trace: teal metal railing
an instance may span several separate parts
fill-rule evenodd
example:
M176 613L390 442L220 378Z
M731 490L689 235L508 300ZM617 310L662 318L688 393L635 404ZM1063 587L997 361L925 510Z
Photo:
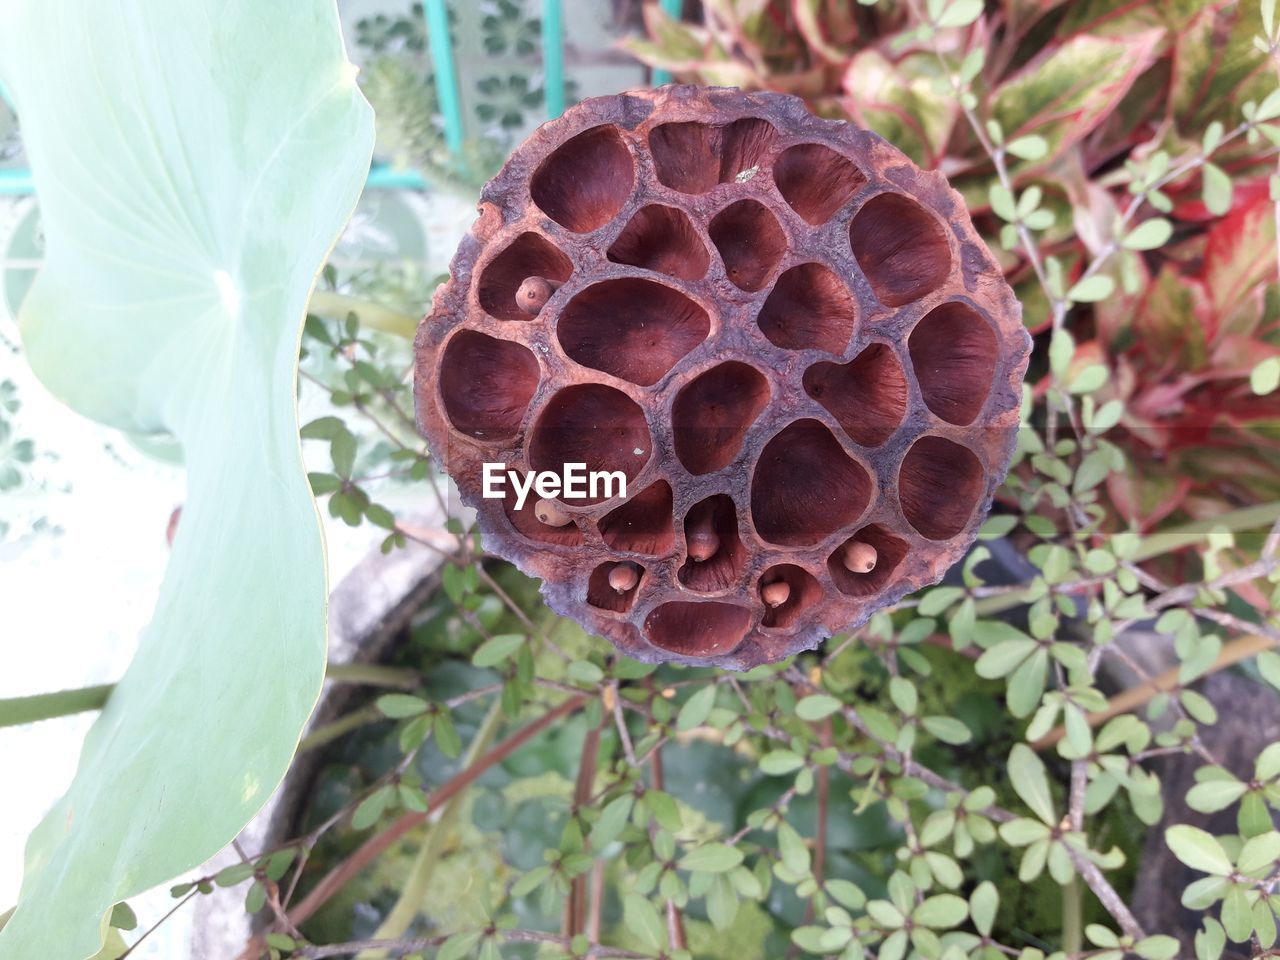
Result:
M660 0L660 7L667 16L677 20L682 19L683 0ZM666 70L658 68L653 71L653 81L656 86L668 83L672 80L671 74Z
M425 0L423 12L447 147L456 157L461 158L465 133L463 108L449 27L446 0ZM550 120L564 112L566 101L564 33L562 0L543 0L541 21L546 113ZM370 170L367 185L368 189L423 189L427 185L417 171L375 163ZM0 196L28 195L34 193L34 182L30 171L25 169L0 169ZM664 9L678 17L681 0L660 0ZM12 107L12 99L0 84L0 96ZM664 72L663 83L670 79Z

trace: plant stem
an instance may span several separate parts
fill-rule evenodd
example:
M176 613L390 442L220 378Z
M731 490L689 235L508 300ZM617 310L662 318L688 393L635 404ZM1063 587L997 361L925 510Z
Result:
M0 700L0 728L59 718L103 708L116 687L116 683L112 683ZM326 669L326 678L334 682L402 689L412 688L420 681L420 675L412 670L375 664L354 663L350 664L329 664Z
M602 709L601 724L587 731L583 740L573 796L572 816L577 816L582 809L590 804L593 785L596 777L601 731L611 719ZM570 891L563 904L561 934L568 940L583 932L586 925L588 904L587 875L578 875L570 882Z
M326 668L326 679L338 683L356 684L381 687L411 689L417 686L422 678L418 672L409 668L395 667L372 663L353 663L341 664L329 663Z
M297 752L300 754L321 747L360 727L383 719L384 715L375 706L371 705L353 711L330 722L317 727L304 736L300 741Z
M81 688L0 700L0 728L19 725L101 709L106 703L115 685L105 684Z
M323 960L327 958L348 957L361 950L382 949L397 957L412 953L419 953L439 947L454 934L449 933L433 937L401 940L364 940L330 945L305 947L293 955L306 960ZM541 931L525 930L500 930L492 935L508 943L525 943L552 944L567 950L570 942L555 934ZM587 958L624 958L628 960L648 960L648 955L614 947L591 945L583 956Z
M445 803L438 819L430 828L427 838L420 848L395 904L375 933L374 939L394 940L404 935L427 899L427 890L437 861L459 815L466 792L459 790ZM501 723L502 715L501 698L495 698L469 747L463 763L463 768L470 767L490 747ZM370 950L360 954L356 960L383 960L388 954L382 950Z
M301 925L344 887L346 883L400 838L442 807L455 794L465 789L488 769L501 762L546 728L581 708L592 698L585 693L566 700L487 752L438 789L430 798L427 813L406 813L380 833L367 840L348 857L330 870L298 905L289 911L289 919L296 926Z
M1071 956L1078 953L1083 949L1082 923L1082 901L1079 876L1073 876L1069 882L1062 887L1063 931L1062 950Z
M1180 688L1179 667L1172 667L1149 680L1128 689L1109 700L1106 708L1086 715L1089 727L1096 727L1118 715L1130 712L1145 704L1158 694ZM1263 651L1274 647L1273 641L1265 636L1249 635L1234 639L1222 647L1216 660L1198 679L1248 659ZM1065 727L1059 726L1031 745L1036 751L1042 751L1056 745L1065 735Z
M1280 500L1241 509L1157 532L1145 537L1127 563L1138 563L1200 543L1214 531L1227 531L1235 533L1258 530L1280 521ZM1026 602L1026 590L1013 590L1006 593L980 598L976 601L975 608L978 617L989 616L1015 608Z
M413 341L418 323L418 318L378 303L327 290L317 289L312 295L308 309L313 313L336 318L345 318L348 313L356 313L363 325Z

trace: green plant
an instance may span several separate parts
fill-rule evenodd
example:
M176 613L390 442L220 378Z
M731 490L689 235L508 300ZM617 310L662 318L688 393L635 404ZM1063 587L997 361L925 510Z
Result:
M1017 284L1037 340L1016 464L978 546L949 578L818 652L744 674L650 667L617 656L538 600L535 584L483 555L461 517L425 530L387 505L398 485L439 490L435 466L416 437L405 377L413 319L397 282L344 276L335 268L313 297L303 339L305 388L326 391L333 411L303 427L313 488L329 512L382 530L387 550L415 541L445 553L441 586L348 714L310 734L298 749L327 752L303 823L271 847L214 876L188 876L172 891L184 903L214 889L239 886L263 926L245 955L467 957L1219 958L1231 943L1259 958L1275 950L1280 744L1265 748L1247 770L1214 751L1205 734L1232 705L1213 703L1200 683L1212 673L1243 666L1240 682L1280 688L1280 506L1268 449L1252 476L1160 419L1157 386L1168 379L1221 415L1249 414L1251 363L1270 351L1276 246L1255 179L1270 177L1275 78L1256 65L1276 56L1274 5L706 3L710 27L652 21L659 45L638 48L653 61L708 78L795 89L822 98L861 57L856 93L887 64L907 78L881 89L900 98L866 123L901 123L902 146L929 149L959 185ZM1199 922L1193 945L1144 926L1130 907L1141 834L1157 824L1179 860L1202 876L1178 893ZM1147 489L1190 477L1191 487L1169 510L1129 509L1116 490L1141 463ZM1231 239L1230 297L1167 311L1154 297L1191 302L1219 283L1208 254L1212 235ZM0 704L0 718L32 719L97 704L107 692ZM1166 107L1157 81L1199 63L1203 102ZM48 909L94 915L123 930L135 919L73 892L43 898ZM1154 674L1134 658L1132 629L1141 624L1172 649L1169 670ZM26 114L32 160L40 166L45 139L97 128ZM1037 88L1078 98L1064 116L1017 119ZM261 676L293 680L295 672L257 659L245 703L277 708ZM1171 795L1161 764L1181 756L1199 765L1186 798ZM248 755L216 740L224 762L214 786L238 785ZM1184 800L1192 811L1229 818L1210 832L1164 812ZM139 705L129 680L109 698L102 725ZM995 552L1017 546L1031 565L999 582ZM1170 428L1175 464L1152 467L1146 451ZM1276 386L1267 361L1251 370L1260 411ZM1248 341L1235 368L1222 359L1237 328ZM1133 341L1105 331L1134 307ZM247 813L221 793L214 807L230 821ZM296 735L297 725L261 726L274 743ZM1139 679L1122 689L1111 667L1128 666ZM1199 58L1223 36L1230 56ZM1208 486L1224 474L1233 482L1224 496Z
M1109 379L1096 398L1125 404L1112 440L1128 453L1130 465L1103 488L1118 525L1148 528L1165 516L1204 517L1238 504L1274 501L1280 395L1264 389L1280 371L1276 307L1265 293L1275 271L1275 234L1267 183L1280 137L1280 105L1263 14L1256 3L1094 0L1070 4L899 2L849 6L813 0L728 0L707 5L703 24L675 23L655 3L644 7L650 36L626 44L639 57L685 78L802 93L819 115L851 119L884 135L918 162L943 169L961 191L1024 304L1026 324L1039 336L1068 328L1080 347L1080 363L1099 363ZM1038 396L1051 386L1043 366L1032 382ZM1250 390L1250 372L1262 360L1263 370Z

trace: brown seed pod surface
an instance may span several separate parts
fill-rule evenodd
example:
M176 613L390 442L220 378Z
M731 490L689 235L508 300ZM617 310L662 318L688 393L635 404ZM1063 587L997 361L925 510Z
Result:
M416 406L429 447L479 516L485 547L542 580L547 603L637 659L749 668L817 645L944 574L972 542L1011 457L1030 342L1011 290L969 220L963 201L939 173L921 171L882 138L849 124L815 118L794 96L670 86L585 101L532 134L482 193L479 219L462 243L416 340ZM627 497L559 499L532 490L519 510L510 482L501 500L482 497L486 461L526 475L576 463L625 475Z

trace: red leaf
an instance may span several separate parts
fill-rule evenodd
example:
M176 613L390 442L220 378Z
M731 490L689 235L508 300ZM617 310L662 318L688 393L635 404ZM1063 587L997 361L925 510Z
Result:
M1275 223L1275 207L1268 196L1268 185L1264 180L1236 187L1236 202L1231 211L1209 230L1206 241L1203 269L1201 275L1209 302L1209 339L1214 340L1219 331L1230 328L1237 333L1253 333L1233 322L1236 314L1246 303L1257 306L1256 319L1261 317L1260 306L1264 285L1276 278L1277 254Z
M1156 48L1165 33L1159 28L1121 36L1078 35L1060 46L1053 46L1007 80L991 96L991 113L1002 125L1008 140L1034 132L1049 140L1054 157L1092 131L1112 113L1139 76L1154 62Z

